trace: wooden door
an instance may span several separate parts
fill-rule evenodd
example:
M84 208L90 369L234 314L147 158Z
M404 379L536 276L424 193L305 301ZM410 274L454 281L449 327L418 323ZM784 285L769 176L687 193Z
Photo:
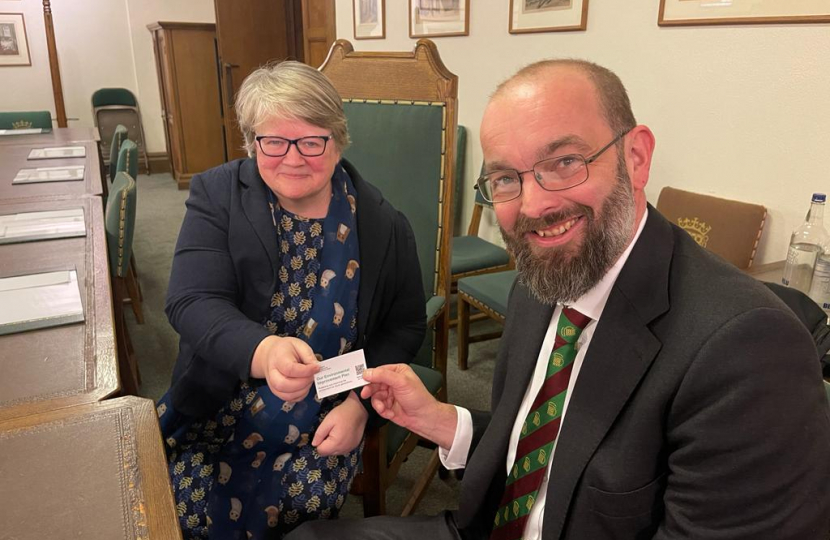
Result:
M302 4L303 38L303 50L305 62L314 67L319 67L324 61L332 44L336 38L335 0L301 0Z
M234 159L247 156L242 147L244 142L238 125L233 105L235 96L243 80L255 69L270 62L283 60L290 57L295 58L294 31L289 17L292 13L289 0L215 0L216 22L222 101L224 113L225 137L228 159Z

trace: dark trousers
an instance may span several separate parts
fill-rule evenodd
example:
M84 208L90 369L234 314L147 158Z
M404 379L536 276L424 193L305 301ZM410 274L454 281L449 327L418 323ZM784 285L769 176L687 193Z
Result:
M364 519L319 520L305 523L285 537L285 540L396 540L462 540L451 512L446 511L436 516L414 516L406 517L380 516Z

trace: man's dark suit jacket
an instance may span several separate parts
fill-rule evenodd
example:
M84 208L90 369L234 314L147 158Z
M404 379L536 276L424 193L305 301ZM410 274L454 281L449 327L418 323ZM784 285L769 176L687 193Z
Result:
M230 399L238 381L249 379L252 356L259 342L270 334L261 323L269 312L280 263L276 233L267 201L266 186L260 176L254 159L243 159L231 162L194 176L191 181L187 210L175 251L165 310L172 326L180 335L180 348L171 383L172 401L178 411L194 417L204 417L214 413ZM413 233L407 219L387 202L375 187L364 181L352 165L342 159L341 164L352 178L357 194L357 222L360 256L360 281L358 295L358 339L355 349L363 348L369 365L410 362L422 343L426 328L425 299ZM374 420L379 418L367 402L367 409Z
M830 536L830 415L811 336L786 306L762 285L696 245L693 240L650 207L646 225L614 285L587 352L563 424L552 465L543 521L543 539L678 539L827 540ZM507 447L512 427L554 309L537 302L522 284L514 285L494 378L491 415L474 412L474 440L464 477L456 521L464 538L487 538L505 482Z

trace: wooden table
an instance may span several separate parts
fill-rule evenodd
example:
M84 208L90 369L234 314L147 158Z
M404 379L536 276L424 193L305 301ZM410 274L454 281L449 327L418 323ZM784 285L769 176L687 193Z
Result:
M126 397L98 403L82 405L0 423L0 539L28 540L82 538L86 540L166 540L181 539L156 413L152 401L135 397Z
M97 128L81 128L57 128L48 133L25 135L6 135L0 136L0 146L11 145L39 145L43 144L57 146L64 145L68 143L85 142L100 142L100 135Z
M0 277L5 277L73 268L77 270L85 318L84 322L0 336L0 422L7 419L100 400L118 391L117 363L107 250L101 198L88 197L80 199L13 204L0 202L0 214L83 207L87 234L83 237L0 245Z
M0 146L0 201L18 201L51 199L89 195L103 195L100 154L97 142L80 142L71 144L75 146L85 146L86 156L82 158L69 158L28 160L29 152L34 148L61 146L61 144L28 144ZM85 165L84 180L23 184L13 185L12 181L20 169L31 168L65 166L70 165Z

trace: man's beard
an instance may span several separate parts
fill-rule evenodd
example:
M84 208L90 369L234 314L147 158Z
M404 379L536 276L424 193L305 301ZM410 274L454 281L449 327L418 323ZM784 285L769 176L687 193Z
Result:
M519 214L511 234L500 227L501 233L508 249L515 258L519 279L541 303L549 305L571 302L581 297L597 284L616 261L626 248L632 233L635 216L635 206L632 187L622 155L617 166L617 182L612 192L604 202L597 218L591 208L575 203L572 209L553 213L534 219ZM539 230L581 214L586 222L585 236L577 254L570 255L567 251L568 247L549 248L537 254L524 234Z

